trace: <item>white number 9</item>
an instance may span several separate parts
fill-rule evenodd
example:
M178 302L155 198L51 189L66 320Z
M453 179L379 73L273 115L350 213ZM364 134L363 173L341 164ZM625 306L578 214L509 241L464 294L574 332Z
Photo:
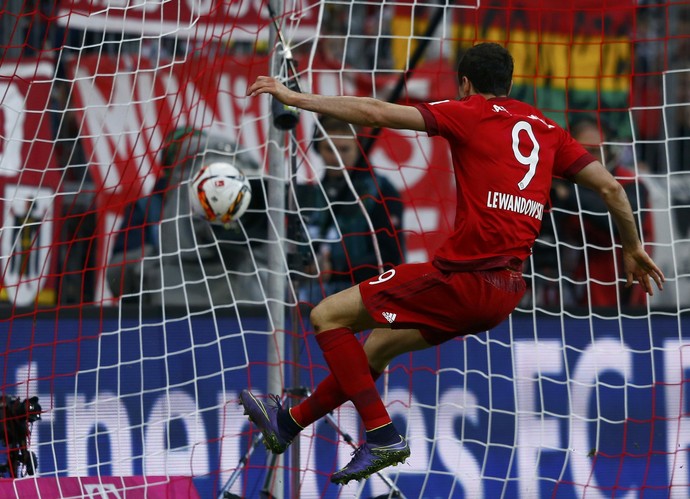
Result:
M395 269L389 269L389 270L379 275L377 279L369 282L368 284L373 285L375 285L380 284L389 280L394 277L396 272Z
M536 169L539 159L539 153L540 147L534 135L531 124L525 121L520 121L512 128L513 150L515 157L521 164L529 167L528 171L523 178L518 184L519 190L524 190L529 184L536 173ZM525 131L528 135L532 142L533 146L532 150L529 156L524 156L519 149L519 144L520 140L519 135L521 131Z

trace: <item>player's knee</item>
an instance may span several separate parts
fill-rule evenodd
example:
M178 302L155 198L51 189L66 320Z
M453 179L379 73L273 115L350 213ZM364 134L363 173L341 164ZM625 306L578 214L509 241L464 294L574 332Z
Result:
M338 318L338 314L339 306L337 305L338 301L333 296L329 296L320 302L317 306L313 308L310 314L310 320L315 335L333 328L342 326L341 322Z
M314 334L318 334L324 331L324 326L326 319L325 307L323 306L323 302L322 302L313 308L310 314L310 320Z

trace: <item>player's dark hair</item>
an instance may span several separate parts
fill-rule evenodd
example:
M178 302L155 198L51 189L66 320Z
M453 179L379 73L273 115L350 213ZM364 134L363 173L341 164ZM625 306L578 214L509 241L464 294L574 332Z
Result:
M462 57L458 65L457 75L459 84L463 77L467 77L477 91L477 92L502 96L507 95L510 89L514 66L513 58L507 49L496 43L480 43L467 50Z

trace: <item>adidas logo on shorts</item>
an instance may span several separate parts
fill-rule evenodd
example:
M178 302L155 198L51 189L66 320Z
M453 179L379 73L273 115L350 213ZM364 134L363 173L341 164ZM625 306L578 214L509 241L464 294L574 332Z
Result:
M382 312L383 317L390 323L393 323L395 320L397 316L397 314L389 312Z

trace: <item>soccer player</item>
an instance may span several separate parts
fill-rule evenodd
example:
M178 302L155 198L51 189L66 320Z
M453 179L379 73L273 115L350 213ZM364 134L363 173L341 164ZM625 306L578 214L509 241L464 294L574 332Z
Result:
M553 176L568 178L596 192L604 201L616 224L620 237L628 286L636 280L648 294L653 294L653 282L662 290L664 275L644 250L638 235L632 210L622 187L604 167L566 132L532 106L508 97L512 84L513 60L508 51L496 43L481 43L468 50L458 64L459 99L409 106L387 103L372 98L294 93L272 77L259 76L248 89L248 95L271 94L283 103L359 125L416 130L447 138L451 149L457 192L457 205L454 231L437 251L432 262L401 265L323 300L312 310L310 319L319 345L331 372L310 397L287 411L278 404L264 404L245 389L239 397L247 415L262 431L267 448L275 453L283 452L302 429L348 400L352 401L366 428L366 440L346 466L332 475L331 481L340 484L362 479L384 468L404 461L411 454L407 443L394 426L376 389L375 379L396 355L440 344L452 338L486 331L506 320L524 294L525 286L521 271L539 231ZM354 333L373 328L363 348Z

